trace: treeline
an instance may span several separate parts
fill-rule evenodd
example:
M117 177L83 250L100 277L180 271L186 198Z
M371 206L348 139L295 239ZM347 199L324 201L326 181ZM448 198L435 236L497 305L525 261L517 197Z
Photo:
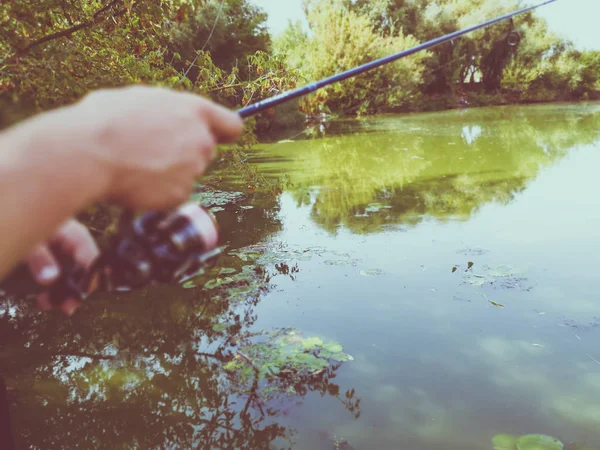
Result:
M290 24L286 31L272 40L266 29L266 13L248 0L39 0L34 7L26 0L4 1L0 19L0 128L40 110L72 102L92 89L144 82L197 92L228 106L237 107L266 98L306 82L317 79L515 9L520 1L468 0L305 0L304 7L310 30L307 34L298 24ZM389 111L451 108L461 100L474 104L514 101L576 100L590 98L598 88L600 52L578 52L572 44L550 33L545 22L530 13L411 57L365 75L327 88L301 102L300 109L308 114L322 109L344 114L362 114ZM257 125L269 126L283 111L263 115ZM521 37L517 46L507 45L516 36ZM248 133L246 143L252 143L253 135ZM298 104L287 108L295 113Z
M544 21L531 12L434 48L429 52L415 55L382 69L326 89L311 99L312 104L321 104L338 113L370 113L399 110L440 109L466 103L470 104L589 99L599 87L600 67L600 52L580 52L569 42L552 33ZM314 79L347 69L385 55L393 53L523 7L522 1L468 0L304 0L304 7L311 33L306 33L299 23L290 24L284 33L274 40L274 53L286 58L289 67L299 68L306 77Z
M121 86L133 83L147 83L200 93L232 108L259 100L295 86L300 78L298 71L287 69L282 58L270 55L271 40L266 28L266 13L247 0L38 0L34 6L29 0L3 2L0 14L0 129L34 113L76 101L92 89ZM254 139L249 132L246 139Z

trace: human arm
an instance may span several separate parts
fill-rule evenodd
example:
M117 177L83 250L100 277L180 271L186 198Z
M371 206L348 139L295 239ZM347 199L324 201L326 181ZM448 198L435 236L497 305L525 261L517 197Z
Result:
M187 199L197 176L201 175L214 156L216 143L235 141L242 129L242 122L237 114L197 96L160 88L132 87L96 92L77 104L40 115L0 134L0 237L0 278L37 246L54 236L57 229L79 211L98 200L111 200L136 209L164 209L176 206Z

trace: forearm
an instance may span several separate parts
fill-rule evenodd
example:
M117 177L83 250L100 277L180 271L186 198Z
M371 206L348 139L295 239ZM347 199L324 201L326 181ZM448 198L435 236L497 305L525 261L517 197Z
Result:
M81 127L70 127L68 110L60 110L38 117L0 134L0 267L1 278L34 247L51 237L58 227L74 214L100 198L106 191L108 181L104 170L84 148L87 131Z

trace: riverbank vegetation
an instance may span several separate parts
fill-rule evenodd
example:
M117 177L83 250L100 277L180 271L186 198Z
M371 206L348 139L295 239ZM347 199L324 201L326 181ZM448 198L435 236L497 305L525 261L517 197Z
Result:
M519 0L498 3L491 0L466 1L384 0L305 0L304 5L309 31L298 23L289 25L283 34L272 39L266 28L267 13L247 0L147 0L83 0L68 2L42 0L33 9L30 3L20 0L3 4L0 33L0 128L36 112L73 102L92 89L137 83L150 83L196 92L230 107L240 107L314 80L518 8ZM368 74L329 87L295 105L262 115L257 121L249 120L248 129L259 133L286 120L297 123L297 110L310 114L323 110L346 115L443 109L465 105L591 99L599 90L600 52L580 52L571 43L553 34L533 12L506 22L479 31L448 44L412 56ZM253 134L249 132L241 145L253 144Z

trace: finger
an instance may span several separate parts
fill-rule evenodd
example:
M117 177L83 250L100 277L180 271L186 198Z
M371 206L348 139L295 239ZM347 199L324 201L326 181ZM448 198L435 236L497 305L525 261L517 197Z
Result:
M187 203L179 209L180 214L187 216L192 223L195 229L199 232L205 246L206 251L211 251L218 245L219 235L218 225L214 216L203 208L193 203Z
M202 123L194 130L190 130L190 140L193 140L196 147L197 152L200 156L197 160L194 169L194 173L198 176L203 174L208 165L216 156L216 149L217 143L215 137L207 125Z
M63 302L60 306L56 307L51 303L50 297L48 293L44 293L39 295L37 301L37 305L40 310L45 312L50 311L56 308L62 311L66 316L71 317L82 304L82 302L76 299L70 298Z
M42 311L50 311L55 308L54 307L50 300L50 296L49 293L45 292L41 294L40 294L37 299L37 304L38 308Z
M202 99L203 100L199 107L199 114L207 123L210 130L214 135L218 143L228 143L235 142L239 137L243 130L243 121L239 114L224 107Z
M58 249L71 257L78 263L87 268L89 268L100 254L100 251L95 241L86 227L74 220L71 220L59 229L53 240Z
M78 300L70 298L71 299L68 299L60 305L60 309L67 317L71 317L82 304L82 302Z
M46 245L40 245L35 249L25 258L25 262L28 266L31 273L37 283L43 286L49 286L57 280L60 274L60 267L49 249Z

